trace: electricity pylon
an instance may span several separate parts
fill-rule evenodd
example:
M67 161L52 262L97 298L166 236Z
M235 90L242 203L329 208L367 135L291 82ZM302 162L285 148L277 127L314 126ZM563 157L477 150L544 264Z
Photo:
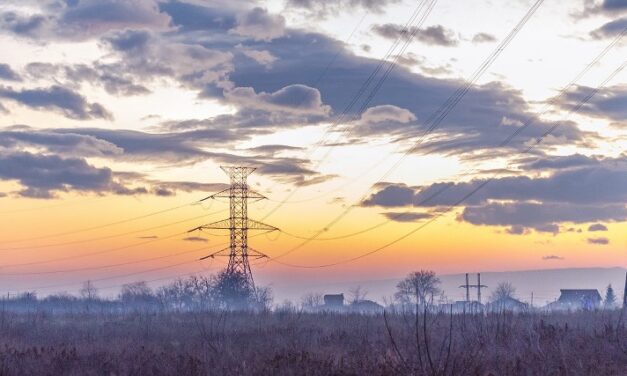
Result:
M244 276L248 287L254 290L254 282L248 258L258 259L268 257L248 246L248 230L254 230L275 231L277 228L255 220L249 219L247 210L248 200L260 201L266 197L250 189L247 183L247 177L256 169L252 167L220 167L230 178L230 187L207 197L201 201L218 198L228 198L230 205L230 214L229 218L201 226L189 231L208 229L230 230L230 242L229 247L201 258L201 260L218 256L229 256L229 262L225 272L230 275L238 273Z
M469 273L466 273L465 276L466 283L463 285L458 286L461 288L465 288L466 292L466 301L470 303L470 288L477 288L477 300L480 304L481 302L481 288L485 288L489 287L481 284L481 280L480 273L477 273L477 284L472 286L469 282Z

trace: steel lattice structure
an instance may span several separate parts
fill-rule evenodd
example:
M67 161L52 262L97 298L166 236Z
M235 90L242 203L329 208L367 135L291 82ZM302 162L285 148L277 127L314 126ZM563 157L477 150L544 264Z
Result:
M227 274L241 273L246 279L248 285L254 290L254 281L249 262L249 258L257 259L267 257L262 253L248 247L248 230L255 230L274 231L278 228L248 218L248 200L258 201L266 198L266 197L250 189L247 183L247 177L256 169L252 167L229 167L221 166L222 170L230 177L230 188L209 196L202 200L221 198L229 198L230 214L229 218L198 227L190 231L209 229L230 230L230 242L229 247L201 258L201 260L218 256L229 256L229 262L226 270Z

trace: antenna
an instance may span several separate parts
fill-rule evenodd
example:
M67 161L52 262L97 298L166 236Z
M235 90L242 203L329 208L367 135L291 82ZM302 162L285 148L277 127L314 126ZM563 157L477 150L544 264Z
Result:
M248 287L254 290L254 281L250 267L249 258L258 259L267 257L266 255L248 247L248 230L276 231L278 228L248 218L247 205L249 200L260 201L266 197L250 189L247 184L247 177L256 169L252 167L220 167L230 178L230 187L224 190L209 196L204 199L229 198L230 208L230 214L229 218L198 227L190 231L209 229L230 230L230 242L229 247L201 258L201 260L218 256L229 256L229 262L225 272L229 275L236 274L244 275Z

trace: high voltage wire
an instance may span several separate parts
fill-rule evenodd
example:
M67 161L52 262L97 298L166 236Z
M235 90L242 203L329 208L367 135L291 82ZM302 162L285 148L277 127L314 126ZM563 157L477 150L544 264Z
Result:
M224 209L215 212L178 221L146 228L126 232L112 235L72 241L40 245L2 248L0 248L0 251L25 250L47 248L86 243L115 238L133 234L141 233L153 230L167 227L195 220L220 213L225 211L228 209Z
M190 203L169 208L126 219L96 226L52 234L45 235L2 242L2 244L20 243L26 241L39 240L69 235L96 230L99 229L113 226L147 218L150 217L180 209L188 206L192 206L197 204L201 201L199 200Z
M500 54L509 44L545 0L537 0L518 23L480 66L476 69L471 78L465 85L458 88L456 92L452 95L430 116L425 124L432 123L423 134L417 142L421 142L424 137L438 126L466 94L470 88L495 60ZM321 235L347 215L355 206L351 205L338 216L320 230L313 236L296 246L274 258L274 259L283 257L301 248ZM379 183L393 172L407 156L415 147L406 152L378 181ZM369 188L358 202L362 202L370 192Z
M392 44L384 56L379 62L375 68L362 84L356 93L333 123L324 133L320 141L309 152L305 158L309 157L319 148L324 145L331 129L341 124L344 118L358 102L360 98L366 91L376 77L386 64L394 65L400 56L397 56L391 63L387 60L393 55L400 41L405 37L405 33L401 33ZM413 34L415 34L437 2L437 0L422 0L415 9L410 18L404 26L403 30L409 30L413 28ZM266 219L289 201L292 196L298 191L299 187L296 187L287 195L285 199L281 201L262 218L262 221ZM421 11L427 6L423 17L419 18ZM381 84L377 84L376 90L380 89ZM407 38L406 45L412 40ZM322 163L322 160L315 165L318 166ZM417 19L418 23L414 25Z
M535 120L540 118L550 111L550 107L556 103L560 97L567 93L569 88L573 86L615 46L619 43L622 38L627 34L627 27L622 32L617 35L613 41L609 44L581 71L557 93L559 94L550 99L542 108L537 116L531 117L521 126L499 144L498 147L505 147L516 137L523 131L535 123ZM334 240L342 239L369 232L375 229L383 226L393 221L397 218L405 214L401 213L397 215L385 220L365 229L351 233L333 237L311 239L317 241ZM454 185L448 184L443 187L432 195L415 206L421 206L427 202L430 201L446 191ZM284 234L299 239L308 240L312 238L294 234L281 230ZM464 176L470 174L468 171Z
M445 211L439 211L436 215L426 222L397 238L381 246L370 251L351 258L336 262L316 265L301 265L288 263L280 261L275 258L271 258L268 260L287 267L310 269L330 267L349 263L366 257L379 252L407 238L435 221L440 217L447 213L471 197L488 184L500 175L494 174L488 179L483 181L472 190L451 205L449 205ZM627 66L627 59L617 68L602 82L585 97L572 109L567 113L570 114L576 113L610 81ZM521 153L527 153L538 145L557 128L559 127L560 123L556 123L532 144Z

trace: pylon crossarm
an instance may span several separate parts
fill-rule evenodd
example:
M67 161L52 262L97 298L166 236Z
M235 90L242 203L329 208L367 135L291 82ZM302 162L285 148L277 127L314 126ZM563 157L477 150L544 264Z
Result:
M267 255L254 249L250 248L248 250L248 256L254 258L254 259L269 258Z
M250 200L255 201L259 201L265 199L267 199L267 197L253 190L249 189L247 191L247 198Z
M225 249L220 250L205 256L202 257L198 260L204 260L210 258L215 258L215 256L229 256L229 253L225 254L222 252L227 252L231 250L229 248L225 248ZM221 254L222 253L224 254Z
M249 218L247 222L248 226L248 230L258 230L275 231L279 230L279 229L275 227L255 220L250 219Z
M230 196L230 188L228 188L226 189L221 191L210 195L198 201L201 202L211 199L214 199L218 197L223 198L229 198Z
M197 229L201 230L206 229L231 229L231 223L230 219L226 219L218 221L212 223L200 226Z

